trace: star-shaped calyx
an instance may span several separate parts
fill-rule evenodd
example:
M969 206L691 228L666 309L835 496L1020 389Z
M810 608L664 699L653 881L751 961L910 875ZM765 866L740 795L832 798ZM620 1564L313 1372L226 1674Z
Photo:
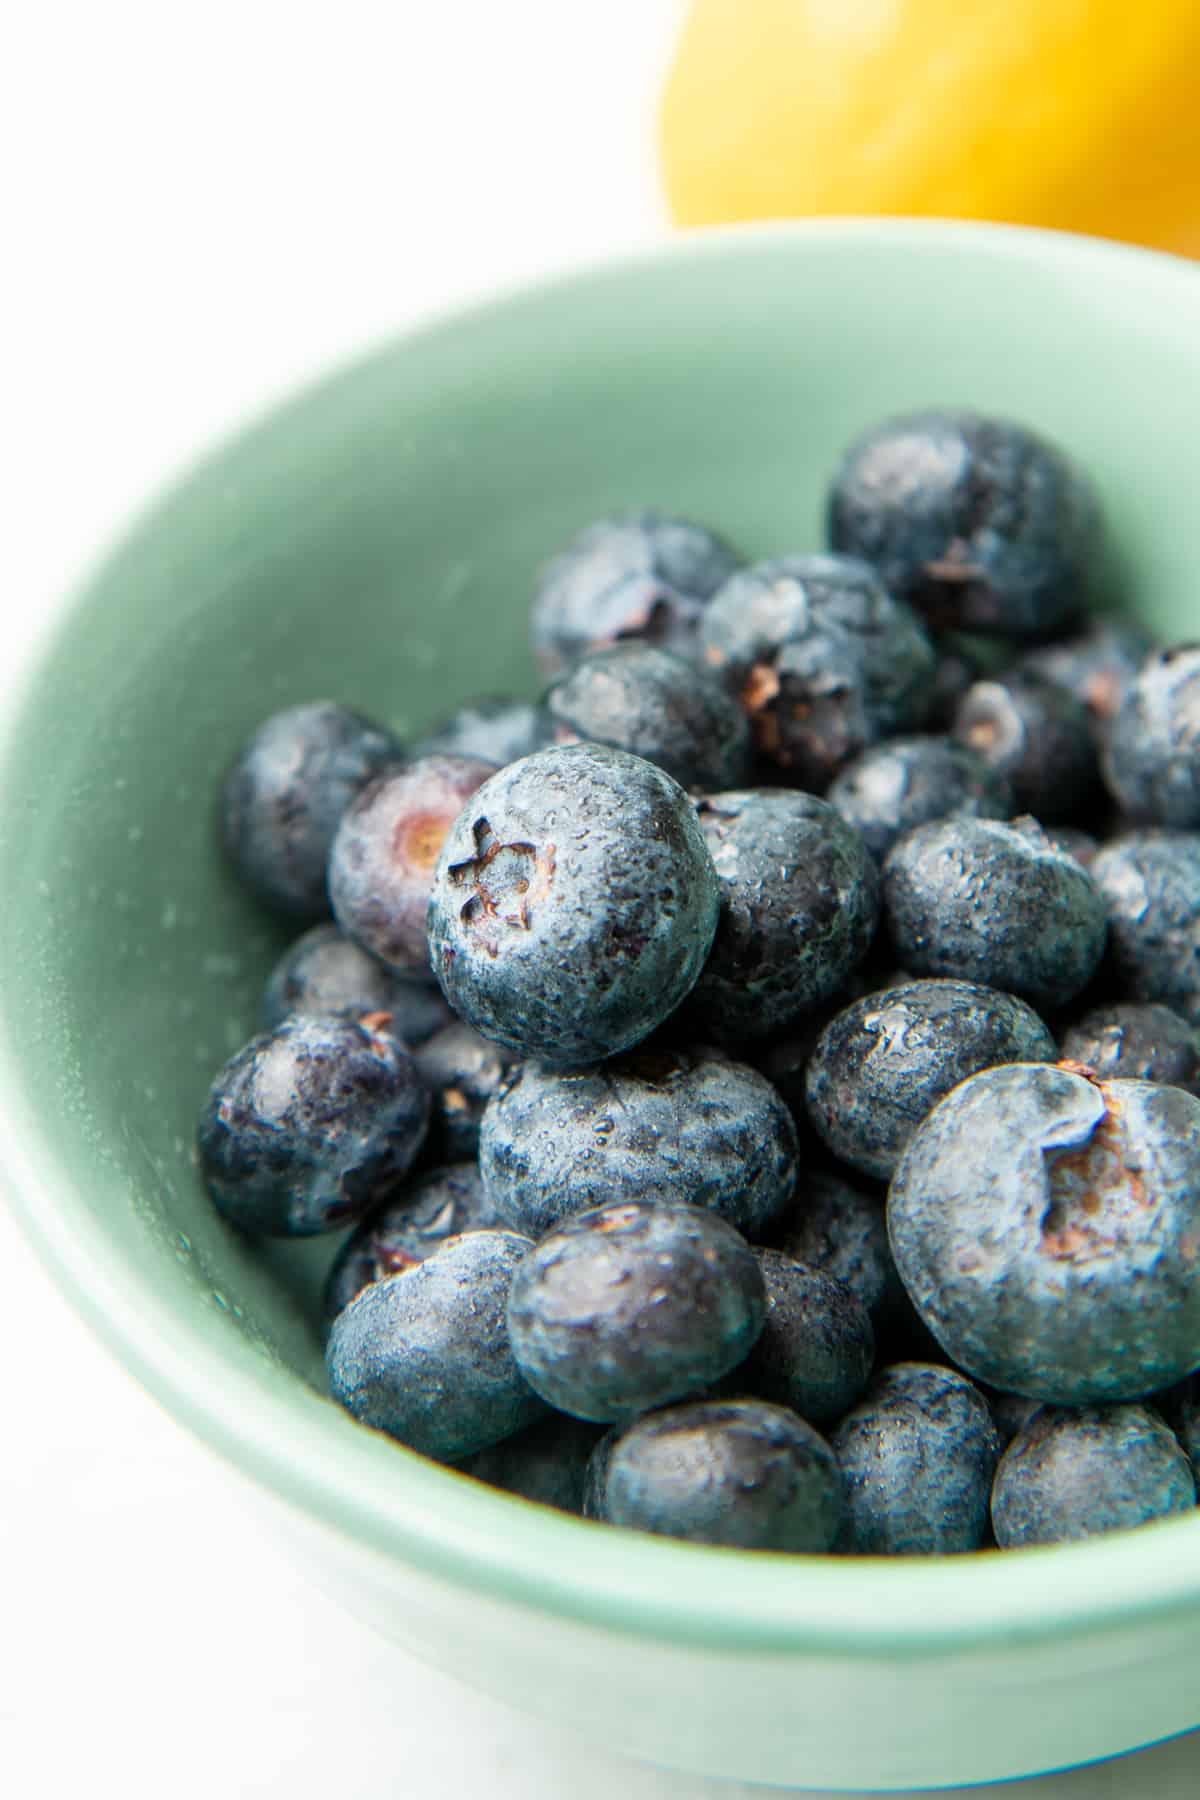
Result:
M530 841L502 842L486 818L479 818L472 825L476 856L448 868L449 878L457 886L470 890L460 908L461 923L475 931L488 955L497 956L501 929L531 930L531 908L548 893L555 871L555 847L549 844L541 851Z

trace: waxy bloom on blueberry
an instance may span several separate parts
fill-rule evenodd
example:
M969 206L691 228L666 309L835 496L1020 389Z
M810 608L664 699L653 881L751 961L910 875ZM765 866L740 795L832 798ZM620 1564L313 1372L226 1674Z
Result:
M1200 1100L1183 1090L1140 1081L1094 1082L1068 1066L1011 1064L984 1070L955 1087L918 1128L901 1158L888 1195L889 1230L897 1268L919 1313L949 1356L967 1372L999 1389L1068 1406L1138 1398L1171 1384L1200 1365Z
M700 974L716 928L720 894L716 874L693 806L676 782L647 761L601 745L579 744L544 750L497 773L475 794L450 832L435 876L428 917L430 962L454 1010L485 1035L556 1068L592 1063L633 1047L678 1007Z
M1099 506L1089 480L1062 451L1020 424L967 412L929 411L892 419L870 430L849 449L833 479L829 501L829 540L837 550L869 560L891 592L913 604L938 627L1039 637L1077 617L1087 597L1102 550Z

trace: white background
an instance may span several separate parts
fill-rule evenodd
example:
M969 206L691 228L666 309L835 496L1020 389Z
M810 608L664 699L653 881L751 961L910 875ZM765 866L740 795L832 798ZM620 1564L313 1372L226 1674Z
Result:
M9 272L0 291L3 496L0 665L7 676L27 639L97 544L174 465L232 422L323 363L449 299L648 239L664 228L652 157L653 98L680 7L675 0L428 0L407 4L40 0L0 37L0 233ZM231 1497L221 1469L150 1403L74 1320L0 1213L0 1792L34 1800L76 1791L135 1800L287 1795L288 1799L521 1800L731 1800L751 1790L630 1767L468 1694L372 1637L305 1585ZM1008 1790L1030 1800L1181 1800L1200 1791L1200 1737L1101 1768Z

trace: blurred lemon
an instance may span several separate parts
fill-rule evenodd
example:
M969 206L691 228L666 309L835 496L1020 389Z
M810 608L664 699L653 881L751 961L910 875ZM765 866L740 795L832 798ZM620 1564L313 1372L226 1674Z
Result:
M694 0L661 101L661 151L668 198L676 220L684 224L835 213L932 214L1040 224L1200 254L1200 0Z

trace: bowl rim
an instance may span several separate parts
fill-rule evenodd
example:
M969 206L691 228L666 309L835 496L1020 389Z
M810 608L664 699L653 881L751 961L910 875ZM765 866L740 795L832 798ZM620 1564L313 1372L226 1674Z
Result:
M129 1372L198 1438L292 1509L382 1553L412 1563L449 1584L575 1622L647 1640L748 1651L871 1656L927 1655L1121 1629L1133 1618L1191 1613L1200 1603L1200 1515L1185 1516L1085 1543L1015 1552L921 1559L802 1557L712 1549L620 1531L551 1512L426 1461L352 1421L306 1386L283 1405L232 1332L226 1355L186 1309L171 1304L99 1228L59 1166L21 1084L19 1036L0 1008L0 1092L7 1098L0 1170L14 1213L56 1284ZM385 357L538 300L633 280L663 265L726 255L739 262L784 243L812 255L883 249L962 254L1128 281L1162 292L1164 304L1200 301L1200 267L1164 253L1034 228L937 220L835 218L705 228L449 307L318 375L220 440L138 512L118 542L130 541L197 476L291 412L302 413ZM117 552L111 549L76 586L32 645L0 700L0 779L7 768L7 749L60 632Z

